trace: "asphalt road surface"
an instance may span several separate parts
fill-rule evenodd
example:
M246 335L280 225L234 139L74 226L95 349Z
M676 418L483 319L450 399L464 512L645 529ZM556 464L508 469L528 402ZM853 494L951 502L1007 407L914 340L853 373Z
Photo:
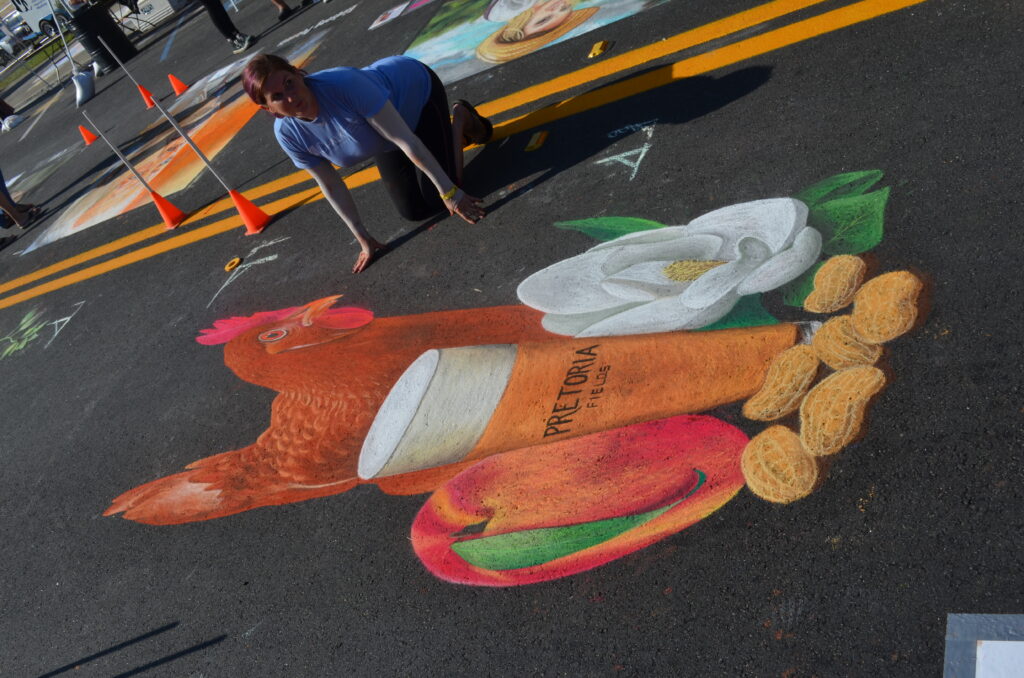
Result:
M789 3L770 18L741 14L788 3L668 0L625 19L450 84L448 97L495 105L496 140L470 153L466 189L484 198L490 214L473 227L454 218L414 223L399 219L378 180L352 189L365 224L392 247L362 275L350 274L358 248L330 207L274 144L268 115L249 118L213 158L220 176L276 217L262 234L248 238L219 181L207 171L167 197L195 218L169 232L150 203L33 248L82 197L102 190L116 159L101 143L84 147L71 87L18 103L26 121L0 136L0 165L16 194L43 207L41 218L0 252L0 464L0 603L0 676L785 676L941 676L947 613L1024 613L1022 527L1020 279L1024 8L1003 0L850 1ZM883 240L866 256L873 271L911 270L925 281L919 325L885 349L886 388L872 405L863 436L834 458L819 489L792 505L770 504L745 489L698 523L593 569L525 586L487 587L450 583L428 570L410 545L410 528L428 495L388 495L371 485L173 526L103 515L116 496L214 454L247 447L269 428L275 391L237 376L225 365L225 345L201 345L194 338L217 320L294 307L333 295L382 317L517 304L516 287L527 275L591 247L595 239L552 224L601 217L635 217L677 226L723 206L790 195L837 173L880 169L889 190ZM362 65L405 49L442 5L438 0L368 32L367 27L396 0L317 3L279 24L270 3L246 0L230 15L240 29L260 36L255 51L277 52L323 30L308 69ZM148 34L127 66L167 106L173 101L165 74L193 83L240 60L195 7ZM129 149L159 116L143 107L133 82L118 71L96 80L97 96L84 107L112 142ZM752 436L765 427L743 419L737 403L711 413ZM612 43L605 55L587 59L598 39ZM780 318L791 312L773 297L765 305ZM241 275L224 271L232 257L243 258ZM525 150L541 131L548 133L539 149Z

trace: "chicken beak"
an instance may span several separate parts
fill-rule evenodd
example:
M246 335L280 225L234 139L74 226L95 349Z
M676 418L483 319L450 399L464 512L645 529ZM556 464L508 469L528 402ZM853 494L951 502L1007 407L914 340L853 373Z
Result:
M301 316L301 324L306 327L311 326L316 318L329 309L343 296L339 294L323 298L310 303L305 306Z

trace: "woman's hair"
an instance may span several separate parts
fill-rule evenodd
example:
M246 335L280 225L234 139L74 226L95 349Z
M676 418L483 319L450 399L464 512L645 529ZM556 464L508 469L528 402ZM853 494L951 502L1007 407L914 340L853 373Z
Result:
M259 54L250 60L245 67L242 74L242 86L252 101L261 106L265 104L265 98L263 90L266 81L274 71L282 70L303 75L304 71L294 66L284 59L278 56L269 54Z

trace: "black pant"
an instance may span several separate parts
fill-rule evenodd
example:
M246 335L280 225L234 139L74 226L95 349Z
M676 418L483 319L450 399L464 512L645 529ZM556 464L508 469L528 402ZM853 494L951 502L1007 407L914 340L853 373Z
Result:
M386 189L399 212L406 219L416 221L447 211L436 187L426 174L416 167L401 150L396 149L375 156L375 161ZM445 173L454 180L455 174L455 159L447 96L443 84L433 71L428 68L432 84L430 95L422 111L414 132L434 156Z
M233 40L238 32L225 9L219 0L199 0L208 13L216 29L229 41Z

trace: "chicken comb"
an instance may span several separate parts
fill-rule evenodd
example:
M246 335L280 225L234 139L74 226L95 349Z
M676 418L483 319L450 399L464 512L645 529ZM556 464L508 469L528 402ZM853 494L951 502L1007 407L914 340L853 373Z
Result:
M211 346L226 343L251 328L282 320L300 313L305 310L306 306L301 306L272 311L262 311L246 317L233 317L215 320L212 328L202 329L196 339L198 343ZM369 323L374 317L372 311L356 307L342 307L325 310L314 319L314 324L331 329L353 329Z

